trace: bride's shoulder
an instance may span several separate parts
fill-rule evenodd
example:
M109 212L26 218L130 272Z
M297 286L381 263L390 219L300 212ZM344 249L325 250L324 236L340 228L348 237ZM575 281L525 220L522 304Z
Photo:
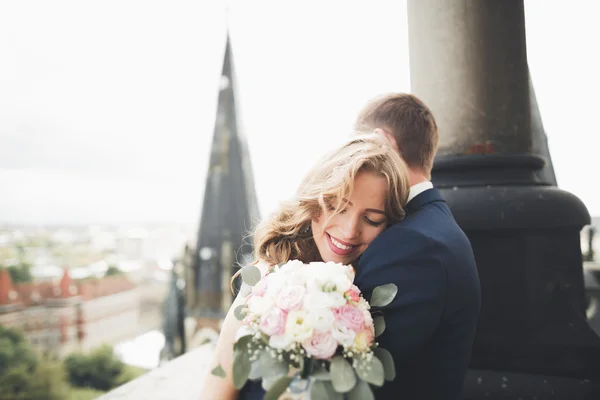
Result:
M258 261L255 265L260 271L262 276L264 277L270 269L272 267L267 261L263 260L258 260Z

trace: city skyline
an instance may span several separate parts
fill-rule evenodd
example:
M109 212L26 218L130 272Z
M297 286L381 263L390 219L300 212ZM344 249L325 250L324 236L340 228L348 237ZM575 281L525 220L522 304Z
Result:
M175 223L198 225L215 115L226 28L230 30L238 79L240 122L247 139L255 178L259 207L263 216L292 194L302 176L322 154L348 134L357 111L371 96L390 91L410 91L405 1L376 1L366 5L344 3L344 15L339 15L339 4L310 1L290 6L271 1L243 2L181 2L169 5L129 0L87 4L65 0L54 2L5 2L0 5L0 54L7 59L0 63L0 146L0 224ZM561 2L525 1L529 64L560 187L581 197L592 215L600 215L600 196L583 172L593 171L598 132L593 122L595 95L600 90L599 63L589 51L600 32L588 2L574 1L566 8Z

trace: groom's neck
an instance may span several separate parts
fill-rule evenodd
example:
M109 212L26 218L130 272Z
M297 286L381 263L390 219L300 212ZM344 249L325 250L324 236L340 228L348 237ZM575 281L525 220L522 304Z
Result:
M410 168L408 168L409 177L410 185L413 186L417 184L423 182L431 180L425 175L423 171Z

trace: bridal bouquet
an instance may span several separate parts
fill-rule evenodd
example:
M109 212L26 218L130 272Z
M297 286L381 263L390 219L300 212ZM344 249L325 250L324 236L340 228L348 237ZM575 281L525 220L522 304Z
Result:
M233 379L234 386L239 389L249 380L262 379L262 384L267 392L264 399L278 399L284 393L306 395L312 400L325 399L342 399L345 392L352 399L374 399L370 385L381 386L385 380L393 380L395 375L394 365L390 352L377 347L375 339L386 328L382 315L372 317L371 308L386 306L393 300L397 292L396 285L389 284L378 287L373 291L370 305L362 296L359 289L353 283L353 271L351 266L333 263L315 262L307 264L295 260L275 266L263 279L257 266L245 266L241 273L243 281L252 288L244 304L235 309L235 316L244 323L237 333L234 348ZM225 372L219 365L211 372L218 376L225 376Z

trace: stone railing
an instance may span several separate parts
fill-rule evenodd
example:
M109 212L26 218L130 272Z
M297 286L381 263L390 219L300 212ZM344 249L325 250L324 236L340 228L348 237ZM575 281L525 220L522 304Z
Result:
M201 346L155 369L140 377L101 396L96 400L120 400L124 399L139 400L202 400L202 384L205 376L208 372L208 368L215 344L210 343Z

